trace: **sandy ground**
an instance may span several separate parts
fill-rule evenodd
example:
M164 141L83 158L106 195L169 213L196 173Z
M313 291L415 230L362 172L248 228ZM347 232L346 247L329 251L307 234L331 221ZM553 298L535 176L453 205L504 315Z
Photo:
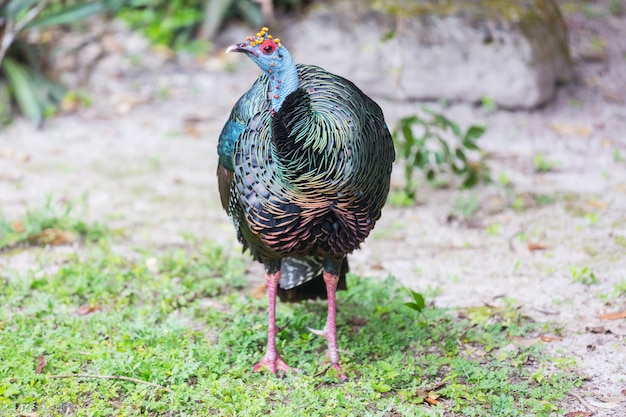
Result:
M446 109L446 114L464 126L478 122L488 127L481 144L487 152L495 184L468 191L420 187L418 204L410 208L387 207L373 235L350 260L354 273L381 278L391 274L406 285L424 293L436 306L459 307L503 304L503 298L513 300L526 315L538 321L562 324L562 339L546 344L553 355L574 360L587 379L577 393L587 404L574 396L565 399L567 411L592 409L600 416L626 416L626 401L602 402L602 398L626 396L626 320L601 320L598 315L626 310L626 296L612 297L608 294L626 283L626 155L626 20L622 17L597 22L572 13L568 18L577 79L559 90L557 98L539 111L489 111L462 103ZM20 119L0 134L0 209L8 219L18 217L29 207L39 207L48 193L58 200L79 200L87 195L90 210L84 216L127 232L120 249L141 245L155 247L181 244L185 233L212 240L238 251L234 232L219 203L215 174L217 137L232 105L257 75L259 70L240 56L224 58L220 52L203 62L183 57L173 58L148 48L144 40L119 28L106 38L107 56L96 66L88 85L93 104L84 109L49 120L41 130ZM10 256L0 255L0 268L33 268L42 252L27 251ZM421 105L380 101L391 127L402 116L414 113ZM607 39L602 56L591 56L585 48L588 32ZM586 268L596 276L598 284L587 286L573 281L571 268ZM461 217L455 206L474 197L480 209L468 219ZM541 152L554 168L549 173L536 172L534 158ZM261 269L251 265L251 280L261 281ZM556 199L549 205L536 204L538 195ZM497 182L503 176L511 182L507 189ZM401 187L400 169L392 182ZM542 250L529 250L529 243L543 246ZM67 251L73 248L52 248L46 252Z

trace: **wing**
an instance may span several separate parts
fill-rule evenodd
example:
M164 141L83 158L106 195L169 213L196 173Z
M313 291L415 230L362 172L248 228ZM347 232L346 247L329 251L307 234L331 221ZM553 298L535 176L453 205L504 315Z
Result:
M233 217L233 192L232 188L233 176L235 170L234 163L234 155L236 147L245 137L255 133L258 129L260 115L270 112L271 104L267 97L267 89L268 81L266 76L260 76L252 86L235 104L227 121L220 134L217 148L219 157L219 161L217 173L218 179L218 186L222 205L229 215Z

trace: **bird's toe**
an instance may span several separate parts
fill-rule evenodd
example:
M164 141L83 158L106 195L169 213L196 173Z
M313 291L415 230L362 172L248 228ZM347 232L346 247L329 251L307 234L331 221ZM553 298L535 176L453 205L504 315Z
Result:
M275 375L278 371L285 372L285 373L291 371L300 372L300 369L289 367L279 356L275 359L271 359L265 358L255 365L254 365L253 369L255 372L264 371L266 370Z

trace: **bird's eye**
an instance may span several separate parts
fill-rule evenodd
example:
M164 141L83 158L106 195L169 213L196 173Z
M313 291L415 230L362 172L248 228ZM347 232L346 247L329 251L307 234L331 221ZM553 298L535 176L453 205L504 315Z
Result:
M263 53L268 55L272 53L276 48L276 47L275 43L271 40L267 39L269 40L265 40L261 46L261 50Z

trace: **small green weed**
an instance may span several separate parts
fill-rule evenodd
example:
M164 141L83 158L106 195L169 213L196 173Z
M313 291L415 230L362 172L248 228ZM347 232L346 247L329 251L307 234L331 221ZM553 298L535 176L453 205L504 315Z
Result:
M546 159L545 155L542 153L537 153L533 159L534 163L534 167L536 172L545 173L552 171L561 164L558 162Z
M572 278L572 282L576 283L580 283L587 286L598 284L599 282L597 278L593 272L586 266L581 268L574 266L570 266L570 270Z
M486 232L491 236L497 236L500 232L502 228L502 225L498 223L495 223L486 227Z
M424 109L424 116L413 115L401 119L393 133L394 142L399 160L404 162L404 171L405 183L403 200L415 200L417 184L417 171L422 171L430 184L440 185L449 183L451 178L444 179L442 183L435 183L443 175L456 175L462 179L462 187L469 188L482 181L486 182L490 180L488 170L485 164L477 142L485 131L485 127L472 125L463 133L456 123L441 114L428 109ZM473 159L469 158L471 152L478 156Z
M509 177L508 174L504 172L500 172L498 175L498 182L502 187L507 188L511 187L511 182Z
M109 234L108 227L97 222L88 223L76 217L75 213L76 203L54 203L52 197L47 197L42 207L27 211L21 220L9 221L0 214L0 250L20 244L34 244L38 245L70 243L80 237L88 241L93 241L101 239ZM83 207L87 204L84 200Z
M498 105L496 101L491 97L487 96L483 96L481 99L481 108L487 113L492 113L498 110Z
M412 300L411 302L405 302L405 306L406 306L415 311L419 313L422 313L426 305L425 300L423 295L412 290L409 290Z
M621 298L626 297L626 277L618 283L614 284L612 290L606 293L598 294L598 298L600 298L605 304L609 304Z
M474 194L472 194L467 197L460 197L456 199L453 204L453 213L460 215L464 219L468 219L479 211L480 207L477 196Z
M597 225L600 220L600 213L596 212L587 212L585 215L585 219L588 226L593 226Z
M610 14L610 15L618 17L622 15L623 14L625 9L624 6L620 0L610 0L608 6L608 10Z

